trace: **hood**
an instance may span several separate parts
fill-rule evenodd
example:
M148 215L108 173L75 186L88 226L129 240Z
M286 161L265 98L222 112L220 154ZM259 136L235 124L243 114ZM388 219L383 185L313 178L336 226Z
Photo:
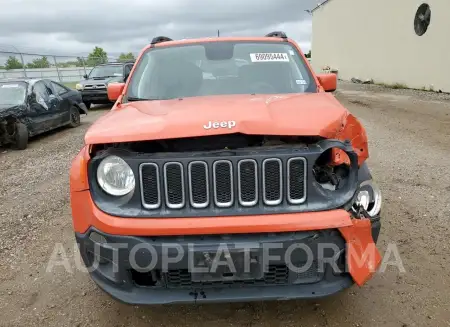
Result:
M133 102L119 105L96 121L90 128L84 137L87 144L123 142L201 136L236 133L260 135L278 135L319 136L330 138L338 133L348 112L330 93L308 93L306 94L272 95L240 95L210 96L158 101L147 101Z

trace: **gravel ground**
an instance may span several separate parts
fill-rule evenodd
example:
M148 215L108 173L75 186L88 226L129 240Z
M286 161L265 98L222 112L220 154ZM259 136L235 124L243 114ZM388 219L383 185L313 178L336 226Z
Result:
M68 173L71 161L83 144L83 135L90 124L102 115L103 111L94 111L82 121L82 126L75 129L61 129L33 140L26 151L0 150L0 326L263 326L450 326L450 257L449 252L450 176L447 172L450 160L450 95L404 90L389 90L378 86L341 83L337 96L365 125L370 138L370 167L384 193L383 226L379 244L384 254L389 244L396 244L406 272L402 273L396 266L388 266L384 272L380 272L362 288L354 287L335 296L320 300L209 305L182 305L147 307L128 306L115 301L96 288L87 274L76 268L79 254L75 251L70 212ZM48 263L52 256L60 262L66 257L71 266L56 266L49 272Z

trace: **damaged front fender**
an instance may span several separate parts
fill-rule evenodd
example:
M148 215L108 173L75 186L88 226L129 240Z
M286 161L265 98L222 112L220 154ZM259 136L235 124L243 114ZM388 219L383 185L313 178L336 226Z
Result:
M15 105L17 106L12 106L0 108L0 145L14 143L15 141L16 128L16 124L19 122L25 124L28 128L29 124L29 120L26 116L27 108L25 105Z
M27 109L26 105L16 105L12 106L0 106L0 120L17 119L17 120L27 115Z

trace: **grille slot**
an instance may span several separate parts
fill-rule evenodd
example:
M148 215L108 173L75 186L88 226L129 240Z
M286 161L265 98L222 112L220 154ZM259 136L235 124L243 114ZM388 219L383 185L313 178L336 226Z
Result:
M287 193L288 201L292 204L298 204L303 203L306 199L305 185L306 183L306 160L303 158L292 158L288 160L287 167Z
M255 160L249 159L245 159L238 162L238 177L239 199L239 203L244 206L253 206L257 204L258 200L258 181L257 174L258 176L257 168L257 164Z
M147 164L142 164L140 167L140 179L142 192L141 195L142 202L144 207L148 209L156 209L160 207L161 203L160 182L159 173L159 169L157 165L153 163L149 163Z
M185 203L184 180L184 176L183 167L181 163L175 162L169 162L164 165L164 176L165 190L166 204L168 208L175 209L179 209L183 207Z
M215 204L219 207L230 207L233 203L233 175L232 162L225 160L221 160L214 162L213 167L214 194Z
M208 206L209 202L209 184L208 167L206 163L201 161L197 161L189 163L189 173L188 171L189 179L189 190L191 205L195 208L204 208Z
M263 161L262 178L263 176L263 199L265 204L270 205L279 205L282 201L282 163L280 159L275 158L271 158Z

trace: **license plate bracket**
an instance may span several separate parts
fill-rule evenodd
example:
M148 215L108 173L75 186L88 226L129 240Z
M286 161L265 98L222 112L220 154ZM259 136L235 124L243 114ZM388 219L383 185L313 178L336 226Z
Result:
M223 251L219 250L213 250L210 248L198 248L190 250L191 266L191 278L192 282L208 282L231 281L242 281L260 279L264 277L264 271L262 263L262 255L259 248L252 248L248 247L242 248L237 247L232 249L228 248Z

